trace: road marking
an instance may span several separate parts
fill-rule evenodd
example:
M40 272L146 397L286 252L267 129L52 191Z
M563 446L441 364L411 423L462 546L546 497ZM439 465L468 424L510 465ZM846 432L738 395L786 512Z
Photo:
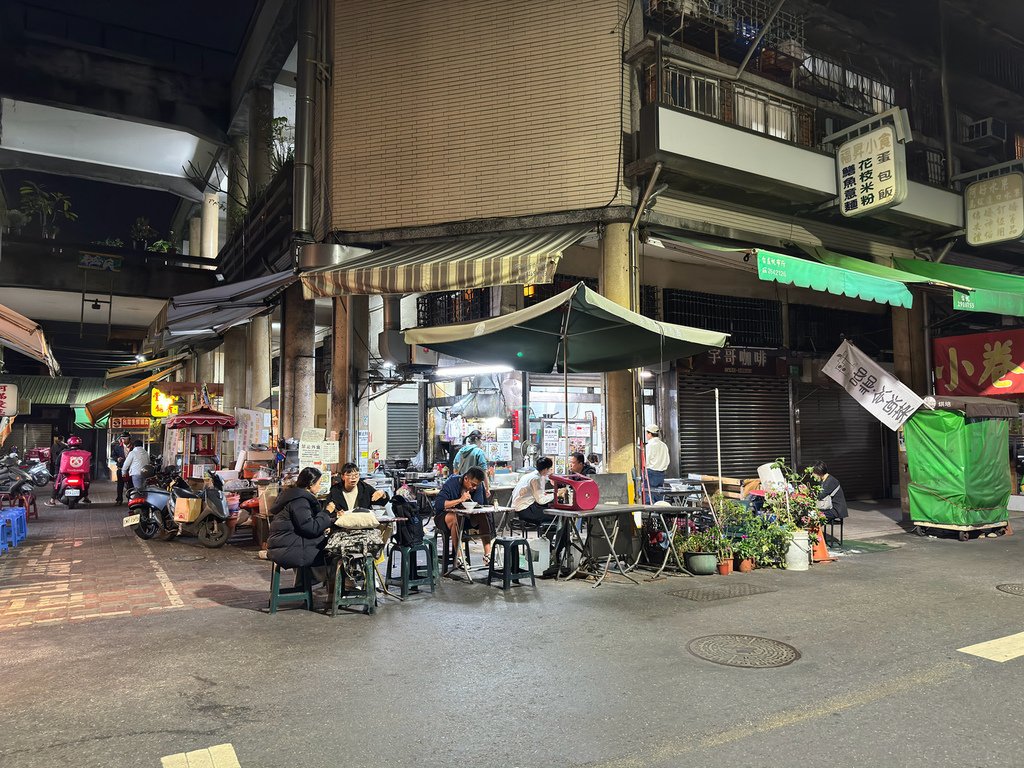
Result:
M650 764L679 763L679 758L688 753L718 747L747 738L826 717L845 710L866 705L925 686L939 684L972 667L964 662L950 661L908 676L892 679L860 691L829 697L817 704L774 713L758 722L748 722L720 732L697 734L679 739L668 740L654 746L653 750L642 755L625 757L588 765L592 768L641 768Z
M228 743L214 746L209 748L171 755L161 758L161 768L241 768L232 745Z
M134 536L136 542L141 546L148 559L150 564L156 577L168 598L170 603L170 607L184 607L184 602L177 590L155 556L148 543Z
M976 656L1000 663L1024 656L1024 632L1022 632L993 640L957 649L960 652Z

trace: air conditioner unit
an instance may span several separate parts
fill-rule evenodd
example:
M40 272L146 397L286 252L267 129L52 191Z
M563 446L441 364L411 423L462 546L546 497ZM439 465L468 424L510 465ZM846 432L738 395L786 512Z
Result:
M414 345L410 347L410 364L416 366L436 366L438 362L438 353L418 345Z
M994 118L987 118L968 125L965 143L971 146L996 146L1003 143L1007 140L1007 127L1005 122Z

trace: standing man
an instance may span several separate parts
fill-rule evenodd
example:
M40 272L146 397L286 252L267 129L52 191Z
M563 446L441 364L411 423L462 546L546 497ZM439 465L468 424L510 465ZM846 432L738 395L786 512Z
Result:
M465 475L471 467L479 467L484 474L484 483L485 497L489 498L491 494L489 488L489 481L487 477L488 463L486 456L479 444L482 433L478 430L474 430L466 437L466 442L455 455L452 462L452 473L458 475Z
M131 479L132 485L134 489L140 491L143 489L145 476L145 467L151 463L151 457L144 447L142 440L135 440L132 449L127 455L123 463L122 470L123 476Z
M645 449L645 465L647 478L646 491L646 502L651 503L662 500L662 495L653 493L653 489L662 487L670 460L668 447L660 438L660 429L657 425L651 424L645 427L646 444Z
M110 454L110 458L115 461L117 469L116 474L117 483L115 505L122 505L124 496L125 476L122 470L125 460L131 447L131 437L129 432L125 431L111 443Z

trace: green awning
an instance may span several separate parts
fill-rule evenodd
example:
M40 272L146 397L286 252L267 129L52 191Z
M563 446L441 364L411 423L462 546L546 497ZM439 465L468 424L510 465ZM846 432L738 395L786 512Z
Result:
M893 260L899 269L932 279L962 286L970 286L971 292L954 290L953 299L954 310L985 312L1015 316L1024 316L1024 277L990 271L919 260L897 258Z
M90 422L85 407L75 407L75 423L74 425L76 429L103 429L108 427L109 414L104 416L95 424Z
M907 308L912 308L913 296L905 284L899 280L810 260L765 250L757 249L757 260L758 276L761 280L777 282L853 298Z
M801 245L800 248L818 260L828 265L845 269L880 278L897 281L907 284L928 284L953 289L972 290L969 286L938 279L905 271L874 262L838 253L822 247Z

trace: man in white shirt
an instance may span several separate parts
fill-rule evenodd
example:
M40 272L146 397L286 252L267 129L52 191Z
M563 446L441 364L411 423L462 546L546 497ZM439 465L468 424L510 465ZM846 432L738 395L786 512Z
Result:
M145 449L141 440L135 440L132 449L127 455L122 466L122 472L125 477L130 477L134 488L141 491L143 487L144 477L144 468L151 463L151 458Z
M663 486L666 472L670 462L670 457L668 447L660 438L660 429L657 425L651 424L645 427L646 438L645 455L645 465L647 478L645 500L649 503L661 500L661 495L652 492L654 488L659 488Z

